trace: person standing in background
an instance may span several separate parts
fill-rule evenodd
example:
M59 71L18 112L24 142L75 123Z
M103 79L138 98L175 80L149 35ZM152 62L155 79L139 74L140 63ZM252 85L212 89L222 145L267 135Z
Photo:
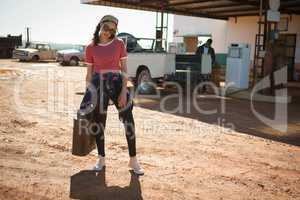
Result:
M201 65L201 70L205 69L204 68L208 69L208 67L211 71L213 65L215 64L215 52L213 48L211 46L213 41L211 40L213 39L208 39L205 44L202 45L198 47L195 54L200 57ZM209 81L210 79L210 74L205 74L202 76L204 76L203 80L205 81ZM203 85L202 90L204 92L208 91L207 90L206 85ZM210 58L207 59L207 55L210 55ZM202 65L206 65L204 66L202 66Z
M202 45L197 48L196 55L200 56L201 58L202 54L208 54L211 56L212 62L212 66L215 62L215 52L213 48L212 47L212 41L213 43L212 39L208 39L205 44Z

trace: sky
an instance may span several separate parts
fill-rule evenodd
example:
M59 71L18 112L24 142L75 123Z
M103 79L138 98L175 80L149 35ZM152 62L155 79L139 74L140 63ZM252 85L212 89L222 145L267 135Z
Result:
M132 34L137 37L155 38L156 14L155 12L143 11L110 7L81 4L79 0L0 0L0 36L6 36L7 34L16 35L22 34L25 40L26 27L30 28L31 37L32 41L37 41L61 43L86 44L90 42L97 23L100 21L101 17L107 14L111 14L115 16L119 19L119 32L127 32ZM173 15L169 15L169 42L171 42L173 29Z

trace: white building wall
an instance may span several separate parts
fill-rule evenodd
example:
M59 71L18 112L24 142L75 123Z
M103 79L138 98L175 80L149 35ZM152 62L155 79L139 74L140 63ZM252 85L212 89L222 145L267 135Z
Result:
M212 35L213 42L213 46L217 54L218 53L225 53L227 52L227 48L225 48L226 44L227 25L227 21L223 20L217 20L204 18L194 17L184 16L178 15L174 15L173 28L173 32L177 32L176 36L177 35L179 35L192 34L190 35L197 34ZM183 38L180 38L173 36L173 41L176 42L181 42Z
M253 60L254 55L255 37L255 36L258 32L258 17L239 17L236 22L235 18L231 18L228 20L227 33L227 40L226 44L227 48L231 43L247 43L251 45L251 59ZM297 34L296 51L295 59L295 63L300 63L300 16L294 15L293 15L291 20L289 23L288 31L286 32L280 32L283 33L292 33Z
M240 17L235 20L235 18L231 18L227 21L220 20L216 20L204 18L183 16L178 15L174 15L173 30L174 32L178 31L176 35L195 34L211 34L213 41L213 46L215 49L216 53L227 53L228 46L232 43L247 43L251 45L251 60L253 60L254 54L255 36L258 32L258 17ZM293 15L291 20L289 23L289 29L286 33L293 33L297 34L296 53L295 58L295 62L298 66L300 62L300 15ZM173 37L173 41L176 42L182 41L179 38Z
M228 20L227 29L226 47L228 48L228 46L232 43L246 43L251 45L251 60L253 59L254 55L255 36L258 32L258 26L257 21L258 23L258 18L256 17L240 17L236 19L235 18L231 18Z

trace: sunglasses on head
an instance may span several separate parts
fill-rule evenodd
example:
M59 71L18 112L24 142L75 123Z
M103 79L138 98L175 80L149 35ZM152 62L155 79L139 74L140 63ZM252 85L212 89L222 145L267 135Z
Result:
M116 29L114 28L110 28L109 25L105 24L102 26L101 32L102 31L109 32L111 34L115 34L116 33Z

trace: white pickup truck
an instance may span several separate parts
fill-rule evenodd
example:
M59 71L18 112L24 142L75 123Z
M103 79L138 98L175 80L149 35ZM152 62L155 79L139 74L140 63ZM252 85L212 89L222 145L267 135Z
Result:
M164 78L168 75L175 73L175 54L163 53L128 53L128 74L130 78L134 80L137 85L138 85L143 82L147 82L151 81L156 82L163 81Z
M164 51L159 51L155 50L155 39L141 38L137 38L127 33L121 33L117 36L122 39L123 39L126 44L128 53L128 59L127 63L128 67L128 73L129 77L133 80L136 85L139 85L144 82L158 82L163 81L166 76L171 75L175 73L175 54L171 53L168 53Z
M18 48L13 51L13 58L19 59L21 61L30 61L49 60L54 60L56 56L56 50L52 49L49 44L45 43L32 43L26 48Z

